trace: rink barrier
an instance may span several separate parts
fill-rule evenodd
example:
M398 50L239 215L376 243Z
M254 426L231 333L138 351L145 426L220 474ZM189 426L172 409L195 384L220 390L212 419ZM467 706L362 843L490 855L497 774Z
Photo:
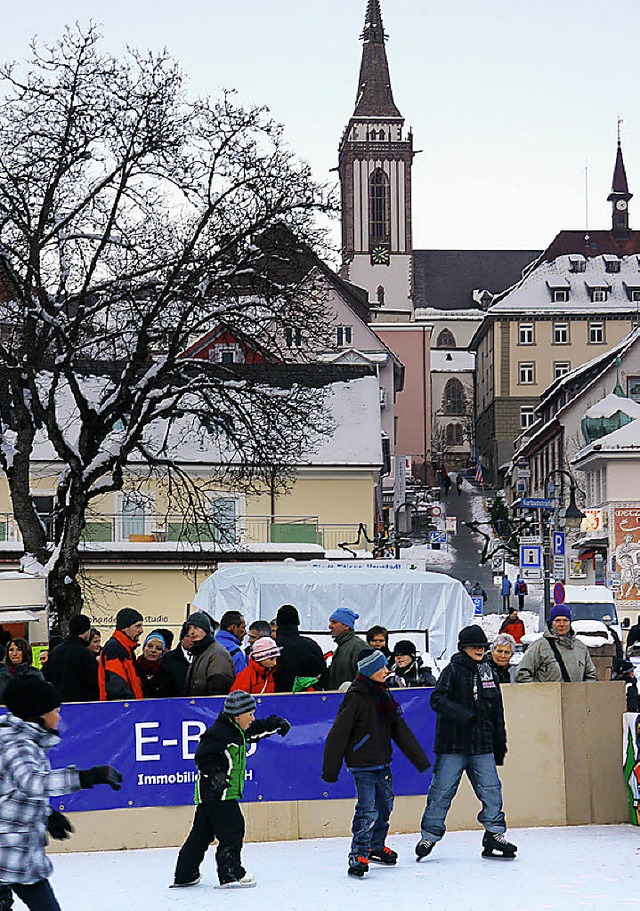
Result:
M508 753L500 774L503 784L505 808L509 827L615 824L629 820L629 806L621 759L622 716L625 708L625 683L600 682L583 684L532 684L503 686L508 733ZM184 840L193 818L193 805L174 806L132 806L104 811L70 812L76 832L69 842L51 844L52 851L80 851L179 846ZM270 841L349 835L353 810L353 786L347 772L342 774L339 785L351 788L347 798L336 786L316 782L328 796L317 799L253 800L243 804L248 841ZM420 777L424 789L417 794L403 793L404 771L396 765L395 786L397 796L390 826L393 833L417 833L429 774ZM446 822L450 830L476 829L479 805L464 779ZM337 708L340 694L310 694L290 697L275 696L263 697L257 712L267 714L283 699L315 707ZM415 690L400 694L408 716L421 705L429 715L427 692ZM287 766L286 749L293 730L287 738L274 737L274 766L280 774ZM95 719L100 706L92 706L94 722L88 740L97 741ZM64 708L65 724L70 724L71 706ZM70 730L66 730L60 749L64 748ZM53 804L70 809L64 799ZM144 749L155 749L155 744L144 743ZM81 767L78 755L72 761Z

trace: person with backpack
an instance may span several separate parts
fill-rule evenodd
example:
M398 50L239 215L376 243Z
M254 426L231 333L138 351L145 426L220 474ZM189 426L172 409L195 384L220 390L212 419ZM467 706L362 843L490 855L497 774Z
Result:
M518 597L518 608L521 612L524 608L524 601L525 597L528 593L528 588L526 582L518 575L514 584L513 589L514 595Z

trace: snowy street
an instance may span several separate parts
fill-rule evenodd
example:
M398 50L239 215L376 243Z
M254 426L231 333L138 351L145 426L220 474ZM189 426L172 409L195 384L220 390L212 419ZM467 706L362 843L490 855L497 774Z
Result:
M183 890L169 890L177 849L58 855L54 857L55 874L52 881L63 911L111 911L115 906L128 911L141 905L161 911L261 908L282 911L331 911L351 906L356 911L375 901L375 908L392 907L465 911L563 911L567 909L618 909L640 907L637 881L640 841L638 829L630 826L597 826L588 827L509 830L509 836L519 847L519 858L512 862L484 860L480 857L481 831L448 833L429 859L416 864L414 855L415 835L390 836L389 844L401 854L397 868L373 866L363 881L346 876L348 838L245 845L243 863L258 879L257 889L217 890L213 849L206 855L201 885Z

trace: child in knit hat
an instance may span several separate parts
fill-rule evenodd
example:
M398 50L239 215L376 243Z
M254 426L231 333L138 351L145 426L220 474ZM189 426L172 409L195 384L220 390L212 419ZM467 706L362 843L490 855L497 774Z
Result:
M430 764L422 748L402 718L400 707L384 684L388 674L385 655L380 651L369 648L361 651L358 661L358 675L345 694L325 744L322 778L328 783L337 782L343 759L356 782L357 801L352 827L353 837L348 860L348 875L362 877L368 870L370 861L391 866L397 863L397 854L385 845L394 798L391 769L392 739L419 771L426 771Z
M277 733L284 737L291 727L284 718L272 715L260 720L255 720L256 703L252 695L238 689L226 697L223 710L213 725L202 734L195 756L195 761L199 774L196 782L194 800L197 807L191 831L179 853L172 887L186 887L196 885L201 881L200 867L209 846L217 837L216 865L221 888L253 887L257 881L242 865L241 860L245 823L238 801L242 798L245 778L247 744Z

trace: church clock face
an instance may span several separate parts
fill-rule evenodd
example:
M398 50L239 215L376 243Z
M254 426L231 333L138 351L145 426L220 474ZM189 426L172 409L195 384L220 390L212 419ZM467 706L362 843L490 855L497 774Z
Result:
M619 211L625 211L627 208L627 202L621 199L616 202L616 209Z
M390 263L390 245L385 243L377 243L371 247L370 253L371 265L381 265L388 266Z

